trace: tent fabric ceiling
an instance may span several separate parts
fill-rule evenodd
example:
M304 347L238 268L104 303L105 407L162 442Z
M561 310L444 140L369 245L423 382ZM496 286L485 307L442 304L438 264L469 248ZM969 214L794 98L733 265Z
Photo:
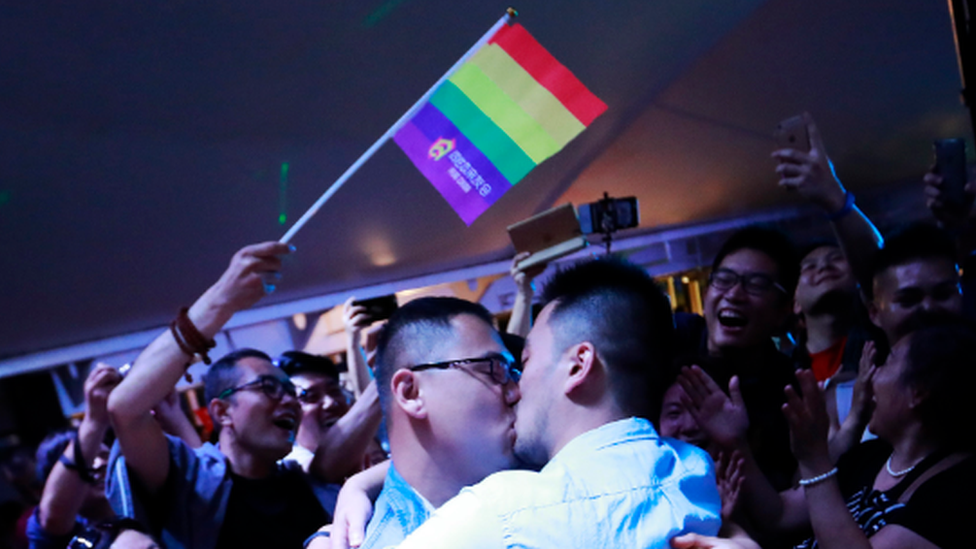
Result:
M478 1L374 0L363 2L196 2L163 0L150 3L63 3L44 1L0 6L0 225L2 245L0 358L163 325L219 275L233 251L248 243L279 238L287 227L278 222L283 208L289 225L503 13L507 3ZM608 111L568 147L533 172L468 229L393 144L384 147L293 241L300 251L286 261L284 285L268 302L273 303L500 259L511 253L504 227L557 203L595 201L603 192L640 197L643 226L689 222L746 213L792 200L774 188L771 129L780 119L805 109L815 114L841 173L855 190L921 174L929 162L931 138L968 134L967 115L958 100L959 81L945 3L892 0L797 2L792 0L559 2L527 0L516 5L528 30L610 106Z

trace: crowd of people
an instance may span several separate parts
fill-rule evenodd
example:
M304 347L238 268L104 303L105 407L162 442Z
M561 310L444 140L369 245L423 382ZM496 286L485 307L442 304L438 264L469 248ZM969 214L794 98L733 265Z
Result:
M511 268L518 292L505 332L482 305L451 297L424 297L407 302L380 326L350 299L343 307L348 343L346 360L356 399L351 399L332 360L295 351L276 357L245 347L209 363L213 338L235 314L252 306L267 293L266 281L295 249L274 241L241 248L220 278L145 349L124 375L110 365L93 368L85 384L86 411L78 429L51 434L36 452L43 493L24 530L31 548L153 547L215 549L238 547L382 548L389 547L763 547L949 547L965 545L967 497L976 490L975 424L965 395L976 385L976 332L970 322L970 270L960 270L976 243L976 217L945 205L940 174L926 174L923 191L934 222L908 225L882 237L835 175L816 126L806 117L811 150L775 150L779 183L821 209L834 237L800 245L770 226L744 227L726 240L712 263L701 315L673 313L670 302L643 268L608 255L568 265L551 277L536 300L533 278L542 271ZM205 405L214 427L213 441L202 441L178 403L174 387L194 359L210 364L204 379ZM533 319L532 301L542 305Z

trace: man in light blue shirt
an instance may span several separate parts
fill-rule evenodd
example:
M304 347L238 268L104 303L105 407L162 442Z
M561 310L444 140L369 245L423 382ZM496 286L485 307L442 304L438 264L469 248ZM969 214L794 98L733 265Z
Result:
M710 459L701 450L674 440L660 438L646 418L658 409L672 355L673 324L669 303L641 268L616 260L595 260L559 273L544 289L545 306L528 337L525 347L517 413L515 453L524 461L546 466L540 472L510 471L493 474L448 502L401 544L400 548L461 547L667 547L670 538L688 532L712 535L718 532L720 503Z

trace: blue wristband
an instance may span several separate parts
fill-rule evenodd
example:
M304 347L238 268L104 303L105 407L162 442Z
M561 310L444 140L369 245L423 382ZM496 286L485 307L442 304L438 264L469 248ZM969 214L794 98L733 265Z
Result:
M832 213L825 214L824 218L829 221L835 221L847 215L854 209L855 197L853 193L848 190L845 190L845 202L841 209Z

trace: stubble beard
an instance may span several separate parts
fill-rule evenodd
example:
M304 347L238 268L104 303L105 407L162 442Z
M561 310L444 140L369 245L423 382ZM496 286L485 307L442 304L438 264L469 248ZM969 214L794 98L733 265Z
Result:
M548 460L548 456L542 441L542 434L546 429L546 421L541 418L537 418L533 423L530 429L522 429L516 432L516 439L513 450L516 459L521 463L530 467L540 468L546 464Z

